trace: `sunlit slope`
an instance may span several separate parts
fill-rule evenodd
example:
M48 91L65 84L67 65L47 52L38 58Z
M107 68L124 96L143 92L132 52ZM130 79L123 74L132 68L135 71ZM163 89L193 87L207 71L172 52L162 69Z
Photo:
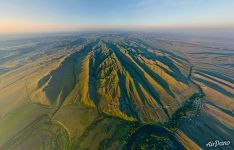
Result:
M0 60L0 117L3 117L9 113L22 106L32 101L32 94L37 88L38 81L52 70L57 67L64 59L68 55L73 51L76 50L76 51L82 47L82 42L86 42L83 38L61 37L50 37L46 38L39 38L12 40L0 43L0 51L8 52L9 56L7 55L2 58L3 55L1 53ZM41 102L39 103L47 102L40 98Z
M233 79L221 73L213 72L209 71L199 70L194 73L194 79L202 88L204 92L205 92L208 99L208 102L213 105L224 111L228 112L232 114L231 112L234 111L234 87L234 83Z
M128 120L139 120L144 122L163 121L180 107L186 100L190 96L196 91L195 86L188 80L190 65L186 60L161 50L153 49L149 46L134 39L126 39L122 40L117 38L104 39L92 39L86 44L79 51L75 51L69 55L54 69L44 76L38 81L37 88L32 95L32 100L43 105L56 106L60 107L65 105L74 104L83 104L92 107L96 107L99 111L112 116L116 116Z

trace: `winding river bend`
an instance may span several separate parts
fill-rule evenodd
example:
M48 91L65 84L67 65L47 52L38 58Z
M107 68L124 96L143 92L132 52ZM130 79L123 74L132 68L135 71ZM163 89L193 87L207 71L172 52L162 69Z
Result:
M143 125L134 132L129 139L127 145L127 150L131 150L134 143L134 142L142 136L145 135L159 135L164 136L170 139L175 147L176 147L177 150L184 150L185 148L177 139L171 132L164 128L159 126L153 125Z

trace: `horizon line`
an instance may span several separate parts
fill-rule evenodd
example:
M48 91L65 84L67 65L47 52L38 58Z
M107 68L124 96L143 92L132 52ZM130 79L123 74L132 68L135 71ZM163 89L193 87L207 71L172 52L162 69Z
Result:
M65 32L72 32L93 31L116 31L114 30L121 31L149 31L156 30L160 31L175 30L208 30L214 30L218 29L225 30L229 29L233 30L234 28L234 23L224 24L226 23L218 24L211 24L213 23L205 24L200 24L196 23L190 24L141 24L114 24L116 25L108 24L76 24L64 24L46 23L24 22L1 22L0 20L0 34L23 33L44 33Z

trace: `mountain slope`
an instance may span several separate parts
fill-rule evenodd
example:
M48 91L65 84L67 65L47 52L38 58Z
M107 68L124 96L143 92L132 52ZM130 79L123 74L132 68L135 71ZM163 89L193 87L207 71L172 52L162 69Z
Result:
M115 116L128 120L139 120L145 122L159 121L160 122L164 121L184 103L188 97L192 95L196 91L196 87L188 80L189 68L190 66L188 62L175 55L172 55L161 50L157 50L153 49L147 45L134 39L122 39L118 37L102 37L101 39L97 38L92 39L84 45L82 49L75 51L71 54L67 55L57 68L52 70L38 81L37 88L32 95L33 101L46 105L61 107L65 105L74 104L83 104L92 107L96 107L99 111L108 115Z

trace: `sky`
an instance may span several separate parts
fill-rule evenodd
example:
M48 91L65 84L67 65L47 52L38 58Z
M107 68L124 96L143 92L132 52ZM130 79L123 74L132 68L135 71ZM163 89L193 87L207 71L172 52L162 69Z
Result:
M0 0L0 33L17 32L48 32L71 31L117 29L124 29L129 30L136 29L148 29L187 28L225 28L234 27L234 0Z

